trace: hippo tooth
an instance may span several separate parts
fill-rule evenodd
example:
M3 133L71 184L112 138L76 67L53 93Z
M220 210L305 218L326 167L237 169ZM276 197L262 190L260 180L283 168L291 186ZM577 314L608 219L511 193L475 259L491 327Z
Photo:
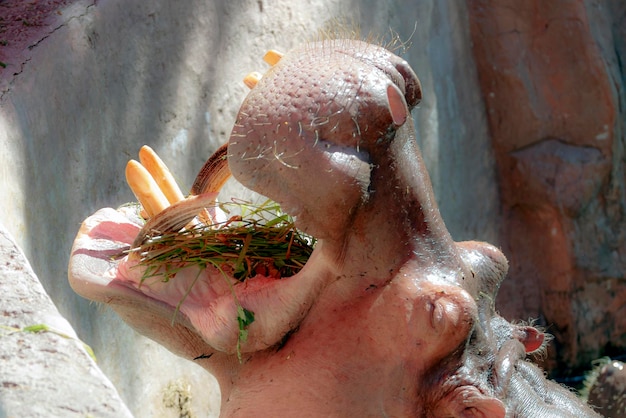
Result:
M227 158L228 152L228 144L224 144L212 154L200 170L190 190L190 195L196 195L213 192L219 192L225 183L231 176ZM208 225L219 223L226 220L226 214L216 205L202 211L198 216L201 221Z
M275 50L268 50L264 56L263 59L266 63L272 66L273 66L278 63L283 56L283 53L281 53Z
M255 87L258 82L262 77L262 75L258 72L251 72L245 77L243 81L246 86L251 89Z
M139 154L140 162L147 170L156 182L158 186L171 205L185 198L169 169L161 159L151 147L145 145L140 149Z
M210 156L200 170L191 188L190 195L196 195L211 192L219 192L226 181L230 178L231 174L228 164L227 156L228 154L228 144L224 144Z
M127 163L126 170L126 179L131 189L148 214L148 217L152 217L162 211L169 206L169 201L159 187L154 179L145 167L135 160L131 160Z
M140 246L150 237L156 234L160 234L176 232L187 226L203 209L215 204L217 193L212 192L189 197L170 206L149 219L136 236L131 248L135 248Z

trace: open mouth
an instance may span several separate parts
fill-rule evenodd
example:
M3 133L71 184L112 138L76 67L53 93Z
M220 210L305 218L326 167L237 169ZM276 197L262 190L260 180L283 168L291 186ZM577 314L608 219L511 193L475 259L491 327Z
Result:
M272 203L255 206L238 203L216 205L217 188L223 184L223 179L205 180L224 168L225 158L217 168L201 171L203 185L194 187L200 194L184 198L180 192L166 192L178 186L158 180L172 178L165 166L149 148L145 147L139 154L151 153L149 157L144 156L141 168L136 162L128 164L127 179L141 204L141 211L135 206L101 209L84 222L74 243L69 270L70 283L76 292L86 297L115 306L140 306L166 322L183 325L197 334L212 348L226 353L254 351L277 344L305 315L320 287L315 279L320 274L306 271L306 262L313 254L314 240L298 231L289 217ZM241 214L225 213L235 207L241 209ZM149 158L158 163L145 162Z

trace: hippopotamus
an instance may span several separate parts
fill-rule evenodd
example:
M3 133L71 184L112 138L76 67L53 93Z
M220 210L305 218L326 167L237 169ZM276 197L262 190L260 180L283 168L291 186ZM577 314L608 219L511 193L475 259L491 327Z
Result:
M69 283L83 297L107 304L139 332L159 342L173 352L200 365L217 378L221 392L221 416L410 417L590 417L599 416L569 390L547 379L531 359L546 346L548 336L531 324L511 323L498 315L494 303L498 287L507 274L507 260L498 248L483 242L454 242L440 215L417 143L411 111L421 100L421 82L407 62L384 47L356 40L338 39L310 42L283 55L255 84L241 106L228 143L225 162L236 181L280 204L284 212L292 215L298 228L316 238L315 248L303 269L289 277L275 278L259 274L244 281L227 280L213 267L190 266L180 269L173 280L144 282L132 255L115 256L145 235L146 227L125 209L104 208L85 220L74 243L69 264ZM195 195L159 214L162 224L177 229L186 224L215 194L205 176L212 170L203 170L192 190ZM238 308L255 313L245 339L241 340Z
M596 362L600 363L586 376L582 397L587 399L587 402L604 415L610 417L621 417L626 416L626 364L618 360L602 359Z

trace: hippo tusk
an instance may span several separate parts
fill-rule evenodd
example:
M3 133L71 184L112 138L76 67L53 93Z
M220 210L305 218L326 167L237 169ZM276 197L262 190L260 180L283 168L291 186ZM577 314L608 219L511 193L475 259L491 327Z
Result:
M185 198L174 178L171 172L165 164L152 148L144 144L139 151L139 156L141 164L145 167L152 177L171 205L181 201Z
M126 180L137 199L141 204L146 212L148 219L161 212L170 205L169 201L161 190L156 182L145 167L135 160L131 160L127 163L126 170Z
M228 144L224 144L207 160L199 172L191 188L190 194L195 195L212 192L218 192L223 186L226 181L230 178L231 174L228 164L227 158L228 148Z
M139 152L140 163L134 160L129 161L126 168L126 179L131 189L147 214L148 220L138 234L131 248L141 246L148 237L171 232L177 232L186 227L193 227L192 221L200 214L201 219L211 224L216 215L210 216L206 209L214 204L219 191L230 175L226 159L227 145L223 146L205 163L192 187L191 197L185 198L169 169L152 148L144 145Z
M258 72L250 72L243 80L244 84L250 89L254 88L258 82L262 77L262 74Z
M275 50L268 50L262 59L271 66L276 65L281 59L284 54ZM250 72L243 80L244 84L250 89L254 88L263 76L260 72Z
M148 237L173 232L177 232L187 226L205 208L214 204L217 196L216 192L211 193L206 193L195 196L191 196L166 208L161 212L149 219L139 232L131 248L135 248L141 246Z
M277 51L272 49L271 49L266 52L266 53L263 58L264 61L268 64L272 66L276 65L280 60L283 56L283 53Z

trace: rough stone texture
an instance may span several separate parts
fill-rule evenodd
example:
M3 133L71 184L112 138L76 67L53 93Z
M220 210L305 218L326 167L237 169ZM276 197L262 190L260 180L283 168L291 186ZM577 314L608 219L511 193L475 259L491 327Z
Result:
M192 363L178 359L159 346L135 334L111 312L76 296L67 285L66 272L70 248L81 221L101 207L118 205L134 199L124 180L124 166L144 143L153 147L172 169L182 185L188 188L205 159L228 138L235 115L246 92L241 80L249 71L266 71L261 58L268 48L286 50L311 38L330 20L344 18L361 26L361 32L386 35L391 28L408 41L404 55L423 81L425 98L415 114L420 140L446 224L456 240L475 238L495 242L498 199L487 126L471 52L466 8L464 2L420 1L277 0L273 1L139 0L43 1L37 3L58 5L37 18L38 25L19 30L19 43L0 44L0 55L8 67L0 70L0 188L2 220L24 251L48 293L79 335L96 353L98 362L135 416L177 416L178 411L168 407L171 389L181 393L187 408L197 416L215 416L219 408L219 393L210 375ZM245 195L240 186L232 182L226 194Z
M0 225L0 417L80 417L91 416L116 418L132 417L111 383L97 366L76 336L71 326L60 314L44 290L24 256L4 226ZM47 326L47 330L36 331L41 324Z
M93 4L93 0L89 2L82 0L76 7L66 8L65 5L78 2L74 0L53 0L28 2L17 0L5 0L0 3L0 66L3 77L0 77L0 97L7 91L11 78L5 75L10 74L17 74L23 69L23 65L30 60L30 52L41 41L45 39L70 18L80 15L86 5Z
M502 206L501 243L511 265L510 276L502 285L497 305L507 319L536 317L556 338L552 345L548 366L565 368L586 367L591 360L605 354L615 354L626 350L626 220L625 133L626 123L624 77L626 7L623 2L469 0L472 40L496 159Z

